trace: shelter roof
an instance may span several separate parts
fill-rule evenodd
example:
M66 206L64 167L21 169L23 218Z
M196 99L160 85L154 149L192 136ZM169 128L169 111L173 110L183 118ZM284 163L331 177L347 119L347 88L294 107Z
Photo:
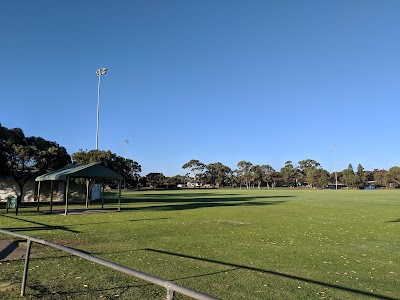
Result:
M121 179L124 177L116 172L104 166L99 163L90 163L92 164L74 165L68 166L40 176L36 177L35 181L50 181L65 180L69 177L70 178L82 178L105 179Z

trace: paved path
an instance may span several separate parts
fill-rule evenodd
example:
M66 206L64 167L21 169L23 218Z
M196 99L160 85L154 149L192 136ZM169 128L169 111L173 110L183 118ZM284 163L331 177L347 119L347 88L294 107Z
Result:
M6 261L10 260L23 259L25 258L26 250L26 241L24 240L0 240L0 261Z

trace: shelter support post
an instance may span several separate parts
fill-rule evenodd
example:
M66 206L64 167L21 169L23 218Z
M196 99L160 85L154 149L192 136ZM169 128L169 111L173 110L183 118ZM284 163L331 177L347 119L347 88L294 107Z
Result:
M52 179L51 183L51 187L50 202L50 213L52 213L53 205L53 185L54 181Z
M104 205L104 185L102 184L100 189L101 199L101 208L103 211Z
M86 179L86 208L88 208L89 202L89 179Z
M119 192L118 207L118 211L122 210L121 209L121 178L119 178Z
M67 178L66 192L65 195L65 213L63 214L67 215L68 213L68 201L69 185L69 180L70 180L68 176Z
M40 180L38 183L38 192L37 196L38 200L38 204L37 211L39 211L40 201Z

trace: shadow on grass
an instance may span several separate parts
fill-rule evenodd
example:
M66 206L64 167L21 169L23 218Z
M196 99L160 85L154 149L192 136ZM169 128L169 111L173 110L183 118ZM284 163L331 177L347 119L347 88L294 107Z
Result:
M395 220L389 221L387 222L393 223L400 222L400 218Z
M258 206L278 204L286 202L288 198L296 197L291 195L273 196L247 195L231 193L221 195L221 194L206 192L196 192L178 193L174 192L168 193L161 193L157 191L152 192L150 191L145 194L138 194L124 195L121 199L121 211L156 210L188 210L202 208L223 207L246 206ZM84 213L86 211L95 211L98 213L114 210L118 200L118 194L108 192L104 203L105 207L104 210L95 208L100 205L94 201L88 208L69 209L70 214ZM64 212L63 203L53 203L53 214L60 214ZM63 226L50 226L40 223L36 223L47 228L38 227L32 230L63 229ZM124 204L133 204L135 207L124 206ZM37 213L29 211L28 213L38 214ZM48 214L47 210L41 212ZM111 204L113 207L109 207ZM2 215L6 217L10 216Z
M221 194L203 193L169 193L165 194L141 194L136 196L128 197L126 195L121 198L121 203L173 203L180 202L178 203L187 202L226 202L249 201L259 199L274 199L296 197L291 195L289 196L284 195L280 196L267 196L235 194L227 194L219 195ZM119 198L111 197L115 200Z
M186 210L202 208L223 207L246 206L259 206L279 204L286 202L286 201L278 199L286 199L295 196L238 196L230 198L224 197L215 197L215 194L203 193L208 196L210 195L213 197L197 197L199 194L190 194L190 196L183 194L177 194L181 196L186 195L182 198L164 197L166 195L160 194L163 197L158 198L152 197L159 194L154 194L149 198L125 198L121 200L121 203L129 203L140 204L135 207L127 207L121 206L121 210L131 210L135 211L140 210Z
M86 223L74 224L70 226L78 226L95 225L100 224L119 223L133 222L150 221L165 220L169 220L172 218L167 218L164 217L160 218L147 218L139 219L125 220L113 221L109 221L105 222L105 221Z
M118 296L114 297L119 297L130 289L133 288L138 288L143 287L154 286L156 285L152 283L148 283L133 285L123 285L112 287L100 289L87 289L80 291L74 290L76 291L51 291L45 287L44 287L36 282L32 283L27 286L40 294L40 296L55 295L63 295L68 297L68 295L85 294L96 292L101 292L114 291L118 289L122 289L123 290L118 292ZM213 272L190 276L170 279L169 280L174 282L175 281L210 276L222 273L226 273L240 269L238 268L231 268L225 270ZM109 299L115 299L108 296L105 296ZM158 287L163 288L162 285ZM175 293L179 294L178 292Z
M252 201L254 202L227 203L217 202L198 202L183 204L156 205L144 206L139 207L135 208L121 208L121 210L129 210L127 211L134 210L134 211L141 210L169 210L173 211L180 210L186 210L203 208L222 207L246 206L260 206L280 204L286 201L263 202L258 202Z
M171 252L159 250L149 248L145 248L142 250L153 252L169 255L187 258L222 265L239 269L244 269L248 270L282 277L286 278L319 285L325 287L337 289L348 292L366 296L373 297L380 299L391 300L397 300L399 299L386 296L364 291L342 286L310 279L288 274L282 273L275 271L258 268L237 264L226 262L210 259L203 258Z
M15 232L22 231L30 231L49 230L63 230L74 233L80 233L80 231L72 230L73 229L68 229L67 226L53 226L46 224L38 222L32 221L27 220L16 217L5 215L1 215L0 217L8 218L25 222L37 225L39 225L40 226L22 227L14 227L2 228L2 229L11 231Z

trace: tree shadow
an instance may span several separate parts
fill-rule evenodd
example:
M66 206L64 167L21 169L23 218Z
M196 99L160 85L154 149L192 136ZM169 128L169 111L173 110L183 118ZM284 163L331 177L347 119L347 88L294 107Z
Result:
M219 202L198 202L182 204L157 205L144 206L136 208L127 208L127 210L164 210L162 211L169 210L173 211L180 210L186 210L203 208L224 207L248 206L259 206L274 205L284 203L285 201L264 202L258 201L254 201L252 202L229 203Z
M238 269L244 269L248 270L282 277L286 278L319 285L325 287L337 289L348 292L366 296L373 297L380 299L391 300L397 300L399 299L364 291L356 289L338 285L329 283L301 277L295 275L287 274L275 271L258 268L232 263L215 260L211 259L195 257L195 256L188 255L160 250L148 248L144 248L143 250L168 255L187 258L195 260L208 262L226 266Z
M166 194L142 194L135 197L127 197L125 196L121 198L121 203L173 203L206 202L228 202L249 201L257 199L275 199L296 197L291 195L273 196L263 196L235 194L225 194L221 195L209 193L170 193ZM114 197L113 202L116 201Z
M162 217L160 218L152 218L134 219L128 220L110 221L106 222L104 221L87 223L83 223L73 224L74 228L76 226L95 225L103 224L116 223L136 222L147 221L166 220L170 220L171 218Z
M22 231L30 231L49 230L63 230L74 233L80 233L80 231L72 230L73 229L68 229L67 226L54 226L43 223L27 220L16 217L6 215L2 215L1 217L8 218L25 222L37 225L39 225L40 226L22 227L14 227L2 228L2 229L11 231L15 232Z
M186 210L202 208L223 207L246 206L260 206L281 204L287 201L281 199L286 199L296 196L237 196L232 198L222 197L216 197L215 194L208 194L213 196L211 197L193 197L193 193L182 198L166 197L156 198L152 197L146 198L125 198L120 202L140 204L135 207L126 207L122 206L121 210L135 211L140 210L161 210L165 211L172 210Z
M393 221L389 221L387 222L393 223L400 222L400 217L399 219L391 220Z

